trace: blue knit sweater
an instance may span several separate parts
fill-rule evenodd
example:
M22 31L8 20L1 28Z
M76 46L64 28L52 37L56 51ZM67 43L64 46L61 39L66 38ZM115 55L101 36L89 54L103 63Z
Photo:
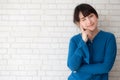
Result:
M111 33L107 32L101 30L94 38L91 42L89 39L86 43L82 40L81 34L78 34L72 37L69 44L68 58L67 65L70 69L72 71L69 77L68 76L68 80L108 80L108 74L111 69L112 68L116 57L116 53L117 49L115 36Z

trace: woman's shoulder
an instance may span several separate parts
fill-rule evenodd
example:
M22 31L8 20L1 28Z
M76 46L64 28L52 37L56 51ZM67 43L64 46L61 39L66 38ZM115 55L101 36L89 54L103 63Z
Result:
M81 34L82 33L80 33L73 35L70 39L70 41L73 41L78 42L82 39Z
M101 35L103 35L103 37L110 38L111 37L115 37L115 35L111 32L101 30Z

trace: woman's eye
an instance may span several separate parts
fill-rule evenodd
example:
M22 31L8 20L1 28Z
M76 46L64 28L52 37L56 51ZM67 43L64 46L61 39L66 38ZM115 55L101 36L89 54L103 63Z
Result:
M88 16L91 17L93 17L93 15Z
M85 21L87 19L82 19L82 21Z

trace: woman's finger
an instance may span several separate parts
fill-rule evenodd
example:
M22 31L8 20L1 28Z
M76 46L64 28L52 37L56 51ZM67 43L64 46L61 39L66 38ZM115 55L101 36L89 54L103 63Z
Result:
M84 30L82 26L80 26L81 32L85 31Z

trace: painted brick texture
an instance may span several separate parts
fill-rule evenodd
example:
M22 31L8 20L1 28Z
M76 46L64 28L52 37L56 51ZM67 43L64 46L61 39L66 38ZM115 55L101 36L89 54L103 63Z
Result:
M115 64L110 74L110 80L120 80L120 30L120 0L0 0L0 80L67 80L67 78L70 73L69 69L67 67L67 63L68 45L70 37L77 33L79 33L79 30L73 22L73 13L75 6L79 4L80 3L88 3L94 6L98 12L99 14L99 28L105 30L105 31L109 31L114 33L116 37L118 49L117 56Z

